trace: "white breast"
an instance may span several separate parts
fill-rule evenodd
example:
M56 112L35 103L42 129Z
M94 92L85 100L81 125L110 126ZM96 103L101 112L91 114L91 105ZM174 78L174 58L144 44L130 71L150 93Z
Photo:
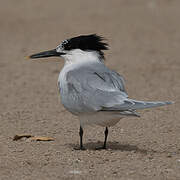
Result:
M67 84L66 77L68 72L73 69L72 65L68 65L68 66L65 65L61 71L58 78L58 85L61 97L62 97L64 93L62 93L66 91L67 93Z
M67 76L68 72L76 69L77 68L81 67L82 64L85 64L80 61L80 62L73 63L69 61L66 61L64 66L59 75L58 80L58 85L60 93L62 104L66 99L66 98L68 95L68 91Z

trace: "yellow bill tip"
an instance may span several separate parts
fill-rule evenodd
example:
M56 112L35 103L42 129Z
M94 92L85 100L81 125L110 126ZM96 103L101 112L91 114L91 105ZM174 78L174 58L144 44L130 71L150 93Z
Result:
M30 58L31 60L30 56L25 56L25 59L29 60Z

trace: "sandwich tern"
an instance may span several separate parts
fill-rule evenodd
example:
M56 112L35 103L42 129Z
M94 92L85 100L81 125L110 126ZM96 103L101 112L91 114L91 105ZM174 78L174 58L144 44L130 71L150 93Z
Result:
M108 44L104 42L104 38L95 34L91 34L89 35L83 35L75 37L62 41L55 49L34 54L28 57L33 59L38 58L42 58L54 56L62 57L65 61L64 66L59 75L58 82L58 86L62 103L66 109L79 118L80 122L80 128L79 132L80 140L80 149L83 150L84 149L83 142L83 127L86 125L99 125L105 127L104 135L105 134L104 144L102 148L106 150L106 145L108 133L108 127L115 125L121 118L128 116L133 116L140 117L136 110L155 107L171 104L171 102L167 101L163 102L159 101L152 102L148 101L140 101L129 98L127 93L125 89L124 80L122 76L116 72L108 68L104 63L104 55L103 50L108 50Z

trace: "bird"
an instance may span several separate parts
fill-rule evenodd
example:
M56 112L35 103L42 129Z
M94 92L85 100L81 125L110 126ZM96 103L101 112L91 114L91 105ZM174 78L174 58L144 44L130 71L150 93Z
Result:
M88 125L97 125L105 128L104 132L105 136L103 146L98 149L106 149L107 147L108 128L115 125L124 117L140 117L140 114L136 110L162 106L172 104L170 101L141 101L129 98L128 94L125 88L125 82L123 76L117 72L108 68L105 64L104 50L108 50L109 46L104 37L96 34L89 34L87 35L80 35L63 41L54 49L30 55L29 58L33 59L51 57L60 57L64 59L64 65L58 77L58 90L59 88L61 102L68 111L79 118L80 126L79 130L80 142L79 150L84 150L85 148L83 144L83 137L84 127Z

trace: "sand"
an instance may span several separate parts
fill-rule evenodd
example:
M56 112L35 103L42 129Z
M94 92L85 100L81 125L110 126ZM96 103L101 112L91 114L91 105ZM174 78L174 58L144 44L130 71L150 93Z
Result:
M0 15L0 94L0 180L20 180L101 179L140 180L148 179L159 180L175 180L180 179L180 62L179 56L180 38L180 25L179 21L180 15L180 0L174 0L136 0L86 1L82 0L70 1L43 1L7 0L1 2ZM89 34L96 33L107 38L110 48L106 53L106 65L110 68L116 70L125 77L127 91L131 98L142 100L170 100L175 102L173 105L140 111L141 118L124 118L115 126L109 129L109 134L107 146L108 150L95 150L95 148L102 145L104 138L104 129L100 127L86 127L84 137L84 144L87 150L83 151L75 150L79 145L79 124L78 119L64 109L61 104L57 86L58 74L64 63L61 58L55 58L36 60L27 60L25 56L45 50L55 48L62 40L82 34ZM54 137L55 141L30 141L26 138L13 142L14 135L23 133L38 136Z

